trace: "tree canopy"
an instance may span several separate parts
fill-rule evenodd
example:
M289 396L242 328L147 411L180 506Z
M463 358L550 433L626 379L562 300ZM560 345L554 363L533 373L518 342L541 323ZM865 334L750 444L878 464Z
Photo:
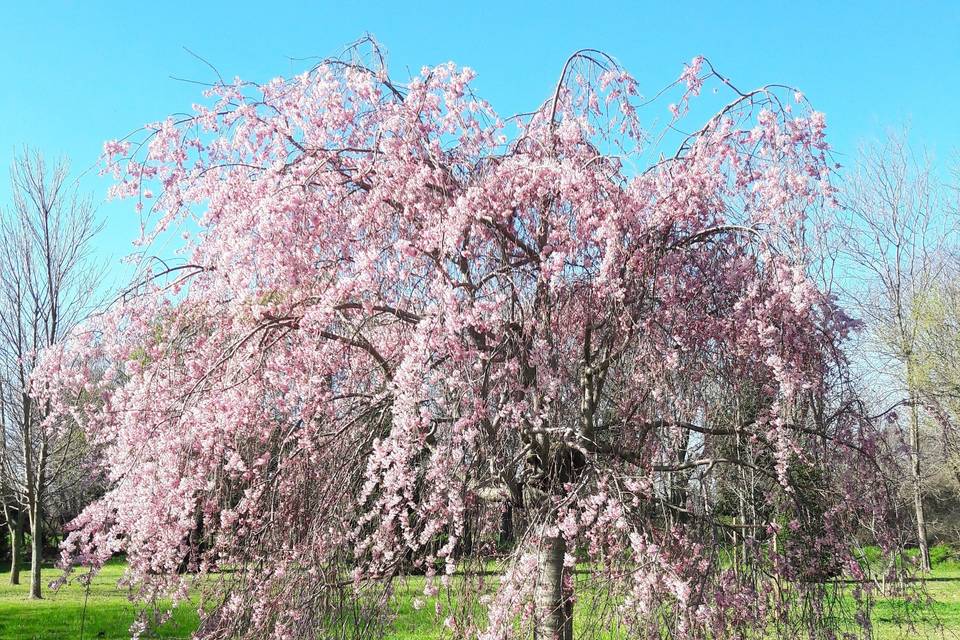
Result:
M472 91L473 71L448 64L424 69L404 84L391 77L375 45L366 55L330 59L299 76L265 83L216 83L191 113L149 125L144 136L106 143L106 170L116 175L115 195L132 198L161 235L181 224L188 229L181 264L156 263L142 283L48 354L36 379L58 412L74 416L104 453L112 489L78 518L65 546L65 560L96 565L118 551L128 554L131 581L147 599L209 586L215 574L223 591L198 637L329 637L374 635L394 576L419 570L428 576L426 594L455 636L571 638L574 601L593 598L588 624L615 625L635 636L709 637L826 623L824 578L856 566L847 536L859 522L884 520L883 483L870 460L874 437L855 399L845 391L841 343L855 324L809 274L809 213L833 206L825 120L800 94L778 84L743 92L697 57L666 92L645 100L634 79L600 51L578 51L564 67L556 91L530 113L504 118ZM507 509L516 540L479 621L470 607L436 597L439 589L483 590L482 554L491 552ZM704 85L729 96L716 115L690 125ZM816 601L798 621L782 603L799 597ZM579 566L596 586L580 591L574 572Z

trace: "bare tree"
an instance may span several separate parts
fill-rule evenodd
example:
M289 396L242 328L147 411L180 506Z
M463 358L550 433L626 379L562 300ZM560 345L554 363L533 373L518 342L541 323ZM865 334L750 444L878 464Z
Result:
M841 284L868 327L864 347L867 355L862 362L879 381L878 388L886 388L908 407L910 492L916 519L918 544L923 569L930 568L927 528L923 500L924 465L921 443L921 414L923 402L920 383L924 357L921 343L924 320L925 297L941 279L948 260L953 233L956 229L956 209L949 197L949 190L938 181L930 159L911 150L902 132L888 135L882 144L867 147L861 153L856 174L847 186L845 206L848 217L839 229L840 261L845 268Z
M13 163L10 173L12 198L0 217L0 377L3 381L2 405L3 431L2 490L3 508L15 549L23 532L23 516L31 534L31 598L41 598L40 572L46 505L62 471L71 464L79 450L78 431L65 424L52 424L48 421L49 407L34 400L36 394L31 390L30 377L39 351L57 341L89 311L98 276L89 258L93 238L99 229L91 200L79 196L75 183L68 179L68 163L62 159L49 166L41 153L25 148ZM14 556L11 581L17 581L18 555Z

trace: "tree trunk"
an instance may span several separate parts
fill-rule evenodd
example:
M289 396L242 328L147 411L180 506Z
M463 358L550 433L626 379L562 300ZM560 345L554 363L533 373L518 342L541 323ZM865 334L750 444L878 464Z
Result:
M46 442L42 440L39 450L36 468L34 472L35 484L29 488L28 499L29 516L31 531L31 564L30 599L41 599L41 571L43 544L43 532L42 525L44 492L46 477Z
M48 453L46 438L41 437L35 465L31 475L29 467L27 475L28 483L27 501L29 513L28 513L31 530L31 568L30 599L41 599L41 570L43 535L42 524L44 495L46 486L47 457Z
M920 555L921 569L928 572L931 568L925 517L923 505L919 420L917 401L914 396L911 403L910 437L911 441L911 469L915 515L916 519L918 544Z
M23 510L19 508L14 530L10 533L11 547L11 557L10 580L10 585L20 585L20 580L21 556L23 545L25 521L25 514Z
M504 503L502 507L498 538L498 542L501 549L507 549L513 544L514 540L513 505L512 499L508 498Z
M462 536L460 543L459 555L465 557L470 557L473 553L474 540L473 513L473 509L467 509L464 520Z
M40 508L39 504L34 508L34 512L31 525L31 564L30 599L41 599L41 581L42 541L43 540Z
M534 640L573 640L573 603L564 588L564 569L563 562L566 551L566 543L560 535L542 540L538 553L539 569L535 591L536 621Z

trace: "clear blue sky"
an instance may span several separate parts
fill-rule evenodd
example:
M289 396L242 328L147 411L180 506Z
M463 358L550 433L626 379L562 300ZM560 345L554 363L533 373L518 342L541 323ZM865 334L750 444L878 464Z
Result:
M224 76L264 80L301 71L311 63L290 58L331 55L367 31L387 47L395 75L450 60L476 69L478 90L503 114L530 109L546 98L567 55L580 47L596 47L610 52L635 76L648 93L671 81L692 56L705 53L719 69L744 87L779 81L799 87L827 117L833 146L841 154L852 155L858 144L882 133L885 128L910 122L913 142L929 147L940 159L950 158L960 146L960 1L942 2L663 2L607 2L600 0L573 2L324 2L93 2L11 2L0 11L0 166L8 166L16 146L28 143L50 155L67 154L77 172L94 166L104 140L117 137L201 100L200 87L171 80L170 76L210 81L211 71L182 49L188 47L216 65ZM97 251L113 264L126 253L140 226L128 203L103 203L100 210L107 223ZM82 186L101 201L107 185L91 171L82 180ZM8 194L6 179L0 179L0 199ZM122 280L127 270L117 267L113 278Z

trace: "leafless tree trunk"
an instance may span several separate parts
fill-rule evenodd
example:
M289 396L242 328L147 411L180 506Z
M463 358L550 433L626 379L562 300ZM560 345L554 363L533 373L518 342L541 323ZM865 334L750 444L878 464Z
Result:
M42 557L42 547L43 541L42 528L39 520L36 520L37 529L37 533L31 537L31 560L30 583L30 597L34 599L38 599L42 597L41 569Z
M43 540L44 533L43 528L43 502L46 485L47 467L47 450L46 439L41 442L34 473L35 477L28 491L28 514L31 530L31 560L30 583L30 597L36 599L41 598L41 575Z

